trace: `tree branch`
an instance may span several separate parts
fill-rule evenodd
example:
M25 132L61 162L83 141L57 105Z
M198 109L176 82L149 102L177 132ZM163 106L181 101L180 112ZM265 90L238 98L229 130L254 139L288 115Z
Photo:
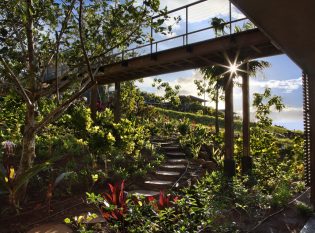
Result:
M45 72L47 68L51 63L53 58L54 58L55 54L56 54L57 48L59 49L61 39L63 35L65 30L67 27L71 14L75 4L76 0L72 0L71 4L70 5L69 9L66 14L65 20L60 24L62 24L61 29L58 36L56 38L56 46L53 52L53 53L50 58L46 64L43 69L40 77L44 77Z
M59 106L50 113L40 122L35 126L35 131L39 131L48 124L55 120L58 116L66 110L73 102L76 99L83 95L84 93L97 84L96 82L92 80L88 80L79 91L75 93ZM99 67L98 67L92 75L94 76L98 71Z
M2 65L3 65L5 69L8 73L10 75L8 75L11 79L17 86L21 93L20 93L28 105L31 106L32 104L32 103L24 88L23 87L18 78L11 69L7 63L1 55L0 57L0 61Z
M79 90L81 91L77 92L74 94L59 106L50 113L40 122L35 126L35 132L37 132L39 131L48 124L55 120L57 117L58 116L66 110L73 102L75 100L85 93L88 90L96 84L94 81L90 81L90 80Z
M94 81L94 77L92 71L89 59L87 55L84 43L82 30L83 26L83 20L82 22L83 14L82 10L83 6L83 0L80 0L79 13L79 29L80 41L82 49L82 50L84 57L88 70L88 74L91 80Z
M32 6L32 0L26 0L26 8L27 22L25 26L27 40L28 56L29 74L31 81L31 91L34 92L36 91L36 72L35 57L34 44L33 25L33 16L31 12ZM33 98L33 96L30 97Z

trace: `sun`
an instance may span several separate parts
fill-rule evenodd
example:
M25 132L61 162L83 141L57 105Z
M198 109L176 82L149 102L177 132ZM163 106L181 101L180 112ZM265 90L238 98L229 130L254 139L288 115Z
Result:
M232 74L236 74L238 70L238 65L237 67L236 63L231 63L233 64L230 64L229 68L229 72Z

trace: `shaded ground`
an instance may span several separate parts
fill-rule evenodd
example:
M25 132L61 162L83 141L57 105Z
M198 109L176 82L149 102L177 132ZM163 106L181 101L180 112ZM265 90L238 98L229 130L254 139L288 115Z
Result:
M52 203L53 211L48 214L46 206L31 206L29 211L19 216L6 218L1 218L0 223L0 233L17 232L25 232L34 227L47 223L62 223L66 217L77 216L83 213L90 212L98 213L98 210L93 206L88 205L83 202L83 196L76 196L65 200L55 201ZM309 191L290 204L281 211L274 210L267 214L264 222L254 229L253 229L256 225L250 222L247 222L241 219L242 223L236 221L236 224L247 224L247 226L243 232L268 233L298 233L302 229L309 217L301 214L301 213L296 206L297 201L303 202L309 205Z
M85 212L92 211L97 212L97 209L84 203L81 196L73 196L75 197L64 199L65 200L54 201L52 204L52 210L49 214L47 206L37 204L29 207L27 211L19 216L4 217L0 219L0 232L3 233L15 232L19 233L25 232L30 229L41 224L51 222L62 223L65 218L71 216L77 216Z
M264 222L259 225L254 226L257 228L251 227L252 231L247 232L264 233L297 233L301 231L306 222L310 217L306 215L303 215L297 206L297 203L302 202L310 206L310 194L309 190L302 195L298 197L295 201L291 201L290 204L281 210L271 213L265 217ZM274 216L273 213L277 213Z

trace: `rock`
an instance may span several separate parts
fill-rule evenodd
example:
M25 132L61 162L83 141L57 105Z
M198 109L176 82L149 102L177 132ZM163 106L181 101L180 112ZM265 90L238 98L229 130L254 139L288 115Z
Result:
M206 161L203 159L199 159L201 158L197 159L196 160L197 163L202 165L203 163L204 165Z
M34 228L28 231L27 233L72 233L73 231L67 225L63 224L51 223L47 223L49 224L44 224Z
M206 159L208 157L207 152L203 151L200 151L198 155L198 157L202 159Z
M213 171L218 169L217 164L216 164L212 161L205 161L202 165L202 167L208 170L209 170Z

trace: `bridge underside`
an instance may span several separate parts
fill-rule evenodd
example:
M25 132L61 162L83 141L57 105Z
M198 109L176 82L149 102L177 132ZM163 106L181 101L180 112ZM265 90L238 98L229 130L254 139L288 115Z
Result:
M232 61L238 56L238 60L253 59L280 54L282 53L278 48L271 43L269 38L264 35L259 29L254 29L239 33L221 37L180 47L130 59L125 61L101 67L99 72L96 77L99 84L106 84L131 80L157 75L197 68L218 64L228 64L227 57Z

